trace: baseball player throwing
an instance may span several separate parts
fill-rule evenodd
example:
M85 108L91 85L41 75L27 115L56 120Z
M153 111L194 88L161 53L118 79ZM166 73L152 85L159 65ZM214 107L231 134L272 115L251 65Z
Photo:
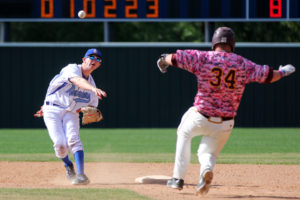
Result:
M98 99L102 99L102 97L106 97L106 93L102 90L96 87L95 83L91 75L92 72L101 66L102 60L102 55L100 51L96 49L88 49L81 61L83 61L81 65L75 64L70 64L63 68L59 74L52 79L49 85L42 109L36 112L35 116L43 116L50 137L52 141L56 156L63 161L66 169L67 177L74 185L87 184L90 182L84 171L84 153L79 131L80 127L79 118L79 112L81 108L86 106L97 107L98 105ZM73 164L69 159L68 154L69 150L74 155L77 171L76 175Z
M273 69L267 65L259 65L243 57L233 53L235 46L235 35L231 28L225 27L219 27L214 33L212 40L212 51L188 50L178 50L173 54L162 54L157 63L160 70L164 74L169 66L174 66L188 71L194 74L197 78L197 83L198 91L195 97L193 106L189 108L183 116L177 131L177 137L176 152L173 176L167 183L167 187L183 190L184 180L190 160L191 148L191 141L194 136L202 135L202 139L199 146L197 155L200 165L200 179L196 189L196 194L204 195L208 192L213 178L213 170L218 156L228 139L234 126L234 120L244 91L245 85L251 82L255 82L269 84L293 73L296 69L291 65L280 66L278 70Z

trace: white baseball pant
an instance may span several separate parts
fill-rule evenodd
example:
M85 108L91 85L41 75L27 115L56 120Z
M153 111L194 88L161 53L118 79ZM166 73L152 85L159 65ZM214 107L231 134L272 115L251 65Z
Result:
M177 130L177 139L175 161L174 169L173 173L173 177L179 179L183 179L186 175L188 167L190 162L191 152L191 141L193 137L197 136L202 135L197 154L200 165L200 174L205 169L209 169L213 170L216 163L216 160L219 154L226 143L230 135L234 125L234 119L230 120L221 122L221 123L209 121L207 118L202 115L197 111L196 107L191 107L183 116L180 124Z
M49 135L52 141L56 156L59 158L65 158L69 150L73 155L77 151L84 150L80 139L80 135L79 131L80 127L79 120L79 114L77 113L70 112L56 106L44 105L43 108L44 121L48 130Z

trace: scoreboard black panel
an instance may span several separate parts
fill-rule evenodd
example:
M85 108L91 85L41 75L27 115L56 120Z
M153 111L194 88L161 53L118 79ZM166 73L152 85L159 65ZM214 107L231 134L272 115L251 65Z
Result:
M75 21L79 20L77 14L79 10L85 10L87 15L84 21L94 20L95 21L265 21L298 21L300 18L300 0L0 0L0 22L11 19L18 20L28 20L33 21L37 20L70 21Z

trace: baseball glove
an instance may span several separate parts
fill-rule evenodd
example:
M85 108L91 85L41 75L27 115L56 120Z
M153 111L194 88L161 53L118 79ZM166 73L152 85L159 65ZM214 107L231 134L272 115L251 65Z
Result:
M83 113L82 120L82 124L84 125L92 123L101 121L103 118L102 114L99 109L98 109L95 107L89 106L85 106L87 107L82 107L80 111Z

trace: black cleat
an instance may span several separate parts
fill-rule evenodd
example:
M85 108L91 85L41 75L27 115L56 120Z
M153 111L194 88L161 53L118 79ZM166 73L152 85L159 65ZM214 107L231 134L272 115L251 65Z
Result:
M70 166L65 166L66 170L66 175L67 179L72 180L76 178L76 174L74 168L74 166L72 165Z
M184 181L183 179L179 179L173 178L167 181L167 187L175 189L181 190L183 189Z

